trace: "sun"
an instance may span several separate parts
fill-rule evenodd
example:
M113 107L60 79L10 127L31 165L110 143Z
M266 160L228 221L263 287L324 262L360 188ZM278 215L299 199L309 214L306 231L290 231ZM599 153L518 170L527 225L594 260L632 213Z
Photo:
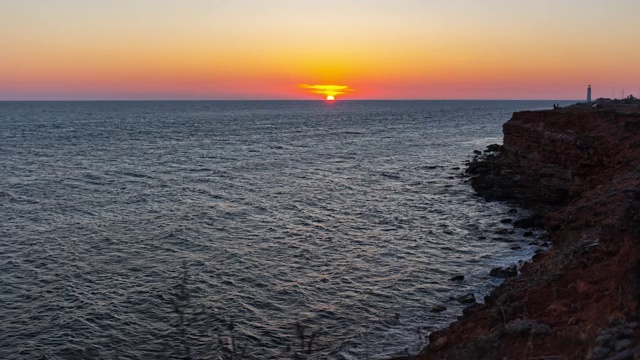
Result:
M313 94L322 95L326 101L331 102L335 101L337 97L355 91L347 85L316 85L302 84L298 86Z

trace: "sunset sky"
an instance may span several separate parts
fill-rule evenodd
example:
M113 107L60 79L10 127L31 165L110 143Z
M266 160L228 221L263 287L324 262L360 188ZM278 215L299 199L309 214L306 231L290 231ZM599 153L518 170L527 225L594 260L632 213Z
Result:
M310 85L348 85L348 91L338 96L343 99L583 99L588 84L592 85L595 98L625 94L640 95L640 0L322 0L0 0L0 100L129 99L317 99L321 97Z

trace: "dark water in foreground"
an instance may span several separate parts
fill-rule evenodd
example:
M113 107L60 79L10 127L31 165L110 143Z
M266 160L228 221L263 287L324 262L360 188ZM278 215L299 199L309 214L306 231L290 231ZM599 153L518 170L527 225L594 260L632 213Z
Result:
M473 150L501 140L501 126L515 110L549 108L550 102L430 101L420 102L136 102L0 103L0 359L27 359L45 356L50 359L211 358L235 352L235 358L334 358L361 359L418 350L428 332L453 320L462 308L449 298L467 292L485 295L492 281L488 276L488 268L526 257L533 249L519 233L500 241L494 233L507 209L504 205L483 203L460 177L462 164ZM304 331L305 347L313 336L311 355L301 352L300 331ZM450 310L437 315L428 311L434 304L445 304ZM467 276L462 284L448 281L455 273ZM515 243L523 246L521 250L510 250Z

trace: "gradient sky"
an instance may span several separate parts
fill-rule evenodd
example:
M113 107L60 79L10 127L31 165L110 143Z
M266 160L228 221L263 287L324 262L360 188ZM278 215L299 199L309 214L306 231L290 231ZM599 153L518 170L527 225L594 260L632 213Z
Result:
M316 99L320 96L300 86L323 84L346 85L355 90L340 96L346 99L584 99L588 83L597 97L621 97L621 93L640 95L640 0L320 0L0 0L0 100L125 99Z

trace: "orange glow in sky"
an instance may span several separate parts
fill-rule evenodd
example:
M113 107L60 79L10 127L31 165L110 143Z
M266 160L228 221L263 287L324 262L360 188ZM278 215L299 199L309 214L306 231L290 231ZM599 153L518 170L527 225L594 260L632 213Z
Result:
M0 100L129 99L314 99L329 96L351 99L584 99L588 83L592 85L594 98L625 95L640 96L640 47L635 45L640 34L637 16L640 11L639 0L487 0L481 1L459 0L322 0L157 1L9 0L0 2L0 44Z
M342 95L355 90L346 85L308 85L304 84L299 86L313 94L317 94L321 95L330 101L334 100L338 95Z

